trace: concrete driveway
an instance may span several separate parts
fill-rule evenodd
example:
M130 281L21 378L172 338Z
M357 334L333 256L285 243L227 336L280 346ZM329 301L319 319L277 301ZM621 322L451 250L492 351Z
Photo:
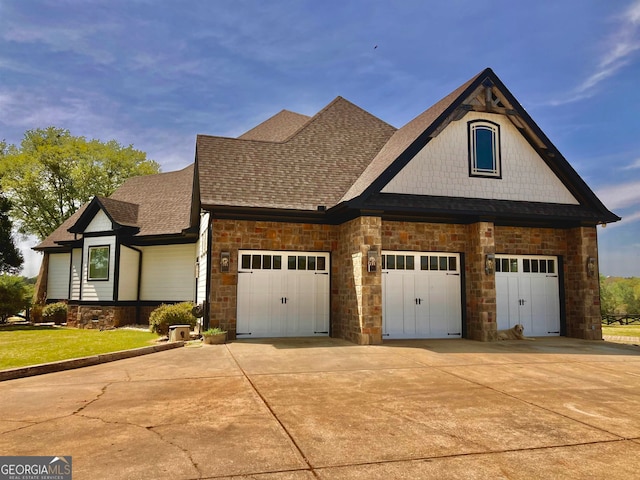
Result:
M636 347L561 338L487 344L463 340L389 342L382 346L357 346L338 339L239 341L219 346L188 347L101 365L0 383L0 455L72 455L74 479L165 479L254 478L266 480L431 478L550 479L628 479L640 476L640 349Z

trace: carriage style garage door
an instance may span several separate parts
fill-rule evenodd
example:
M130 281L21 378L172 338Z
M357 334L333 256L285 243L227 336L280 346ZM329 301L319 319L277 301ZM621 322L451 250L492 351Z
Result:
M525 336L555 336L560 335L560 315L558 261L557 257L537 256L496 255L495 273L497 301L497 317L498 329L508 329L517 324L523 324Z
M460 262L459 254L428 252L404 252L382 251L383 331L384 338L460 338L462 334L462 316Z
M329 254L313 252L262 251L239 251L237 315L237 338L311 336L327 336L329 332Z

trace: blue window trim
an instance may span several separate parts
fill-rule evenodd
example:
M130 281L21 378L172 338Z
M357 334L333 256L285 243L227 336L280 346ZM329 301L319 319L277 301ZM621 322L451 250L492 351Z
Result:
M469 174L470 177L492 178L502 179L500 137L500 124L486 120L472 120L467 123L468 127L468 144ZM485 131L491 132L492 137L492 141L489 147L490 151L488 153L485 147L485 153L491 155L492 164L492 168L480 168L478 165L477 139L476 132Z

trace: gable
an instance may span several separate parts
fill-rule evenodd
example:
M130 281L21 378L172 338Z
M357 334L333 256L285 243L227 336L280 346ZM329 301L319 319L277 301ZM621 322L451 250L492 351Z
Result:
M111 221L102 209L100 209L89 223L85 229L85 232L102 232L114 230Z
M381 193L390 193L468 198L474 198L552 203L578 205L578 201L506 116L498 114L472 111L464 115L462 119L450 122L441 132L421 149L382 189ZM501 172L500 178L483 178L470 175L469 159L468 122L475 120L485 120L499 125Z

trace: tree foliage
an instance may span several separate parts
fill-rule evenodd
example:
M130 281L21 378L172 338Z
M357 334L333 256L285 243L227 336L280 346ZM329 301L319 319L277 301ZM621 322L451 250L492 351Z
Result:
M12 222L9 216L11 204L0 192L0 274L6 273L11 274L17 274L22 266L24 260L20 250L16 247L12 236L13 228Z
M9 317L24 310L30 305L33 292L33 288L30 288L25 282L23 278L16 276L0 275L0 321L4 322Z
M635 314L640 313L640 278L636 277L626 278L607 278L601 275L600 280L600 294L601 310L603 314Z
M0 179L2 188L12 204L11 214L21 233L34 235L42 239L49 235L64 221L95 195L108 196L128 178L135 176L159 173L159 165L154 161L147 159L144 152L134 149L132 145L124 147L114 140L104 142L74 136L67 130L51 126L45 129L27 130L19 147L3 145L0 151Z

